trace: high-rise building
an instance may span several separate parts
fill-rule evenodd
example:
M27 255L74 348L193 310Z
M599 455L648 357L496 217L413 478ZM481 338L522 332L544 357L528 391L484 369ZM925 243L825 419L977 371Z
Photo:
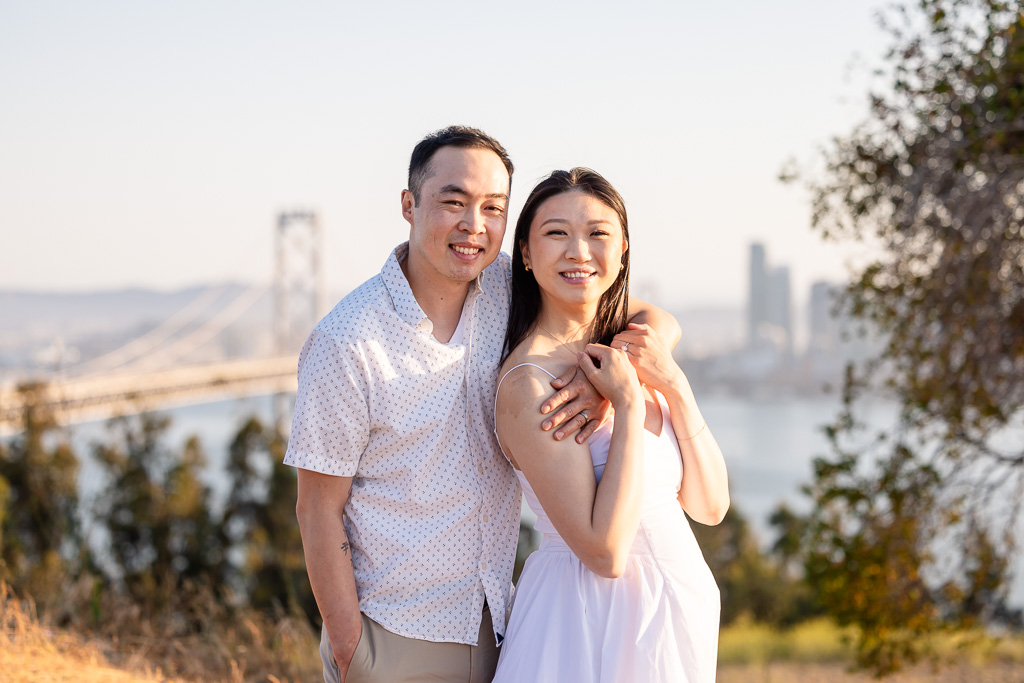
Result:
M752 349L770 347L780 353L791 356L793 351L793 332L789 270L786 266L772 269L768 267L764 246L759 243L753 243L750 248L750 274L748 308L748 346Z
M837 349L838 337L838 323L833 314L834 298L837 286L823 281L819 281L812 284L809 303L809 349L813 351L833 352Z
M768 319L768 282L766 266L765 250L763 245L759 243L753 243L750 248L749 294L748 299L748 347L753 348L759 346L759 328Z
M769 274L768 287L768 313L767 320L776 330L777 338L781 344L781 350L790 357L793 352L793 329L791 311L791 299L789 269L787 266L780 266L771 270Z

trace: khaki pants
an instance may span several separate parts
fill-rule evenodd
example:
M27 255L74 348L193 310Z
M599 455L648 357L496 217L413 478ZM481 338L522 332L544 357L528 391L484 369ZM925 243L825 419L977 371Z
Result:
M362 614L362 633L353 656L346 683L388 683L393 682L414 683L420 681L445 681L464 683L490 683L495 672L498 656L489 608L484 607L477 646L454 643L440 643L408 638L392 633ZM321 639L320 652L324 667L324 679L326 683L340 683L340 675L329 639L323 629Z

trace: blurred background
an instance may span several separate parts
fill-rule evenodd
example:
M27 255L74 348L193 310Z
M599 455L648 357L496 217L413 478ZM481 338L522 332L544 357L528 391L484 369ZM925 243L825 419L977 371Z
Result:
M203 448L194 477L213 521L242 509L239 439L254 416L267 436L245 477L271 477L274 428L286 432L298 350L311 325L353 287L375 274L408 230L398 207L411 149L428 132L455 123L480 127L506 145L516 166L506 250L519 209L533 184L553 169L584 165L603 173L626 198L632 231L633 293L676 314L684 331L677 353L729 463L734 506L755 551L769 553L785 529L774 512L808 515L815 501L800 489L814 478L813 461L833 449L824 427L836 422L847 362L863 363L885 351L884 336L869 326L861 335L835 297L883 248L879 237L829 242L812 225L812 190L779 179L794 169L813 181L834 138L849 135L867 116L890 37L878 27L878 0L703 3L528 2L499 6L471 3L180 2L6 3L0 8L0 405L1 438L16 451L26 405L37 399L53 412L49 442L66 444L76 456L77 518L86 547L100 547L110 539L104 500L131 459L131 428L149 434L186 459L193 434ZM870 429L889 430L900 418L899 398L880 392L863 401L859 417ZM151 410L170 423L112 430L108 418ZM93 562L107 569L102 584L118 587L131 572L100 552ZM181 459L142 467L156 486ZM1010 605L1024 605L1024 584L1018 578L1009 591ZM245 565L243 550L224 547L227 565ZM102 449L121 438L126 445L121 461ZM274 485L263 482L250 499L265 502ZM49 386L30 396L16 389L29 381Z

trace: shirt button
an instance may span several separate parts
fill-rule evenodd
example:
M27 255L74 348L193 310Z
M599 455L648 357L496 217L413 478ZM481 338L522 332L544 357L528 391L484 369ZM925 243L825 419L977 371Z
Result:
M478 466L477 470L479 474L483 474L484 472L482 465L478 465Z
M481 564L481 568L486 571L487 569L487 565L486 561L483 561Z
M484 514L483 517L483 522L485 522L485 523L489 521L489 516L486 514Z

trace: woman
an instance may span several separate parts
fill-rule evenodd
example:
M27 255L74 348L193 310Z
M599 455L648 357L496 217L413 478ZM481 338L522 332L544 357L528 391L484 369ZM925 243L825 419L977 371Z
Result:
M629 234L624 202L612 186L595 171L580 168L554 172L533 190L522 211L514 234L512 307L496 401L496 434L519 479L543 537L540 549L529 557L520 580L494 681L714 681L720 604L718 590L682 511L705 525L721 522L729 503L726 469L721 453L698 410L687 380L658 336L646 326L625 323L629 268ZM576 363L612 405L613 414L584 445L569 439L557 443L536 428L532 417L549 392L547 383Z

